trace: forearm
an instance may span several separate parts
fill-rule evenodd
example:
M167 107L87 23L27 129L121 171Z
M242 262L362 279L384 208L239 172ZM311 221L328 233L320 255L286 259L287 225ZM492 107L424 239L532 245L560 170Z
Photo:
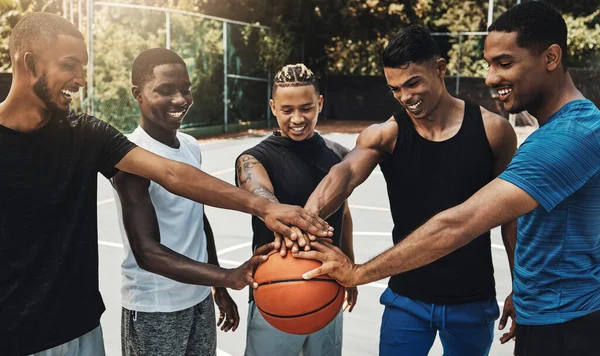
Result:
M425 224L416 230L402 241L365 264L356 266L356 285L368 283L424 266L452 252L468 243L477 236L474 232L468 232L463 228L465 220L461 219L461 213L454 208L436 215Z
M345 162L333 166L328 174L319 184L310 196L305 205L307 210L320 215L322 218L326 218L333 214L350 195L358 184L352 181L352 171L350 165Z
M139 251L134 251L134 255L139 266L148 272L155 273L182 283L220 287L228 287L228 282L229 270L210 263L203 263L193 260L170 249L158 243L153 242Z
M233 186L217 178L211 176L189 165L174 162L170 162L169 173L167 177L162 181L157 182L170 192L177 195L183 196L206 205L248 213L262 218L267 207L270 202L260 197Z
M349 208L346 201L344 209L345 209L344 217L342 235L341 249L344 254L350 258L353 263L355 260L353 249L353 222L352 217L350 213Z
M514 255L516 246L517 230L517 220L514 220L501 226L501 233L509 264L511 274L511 278L515 277L514 276Z

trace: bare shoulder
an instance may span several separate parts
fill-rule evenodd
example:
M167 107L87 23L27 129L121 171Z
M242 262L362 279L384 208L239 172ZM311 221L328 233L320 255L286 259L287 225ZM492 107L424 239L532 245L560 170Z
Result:
M491 147L494 152L498 154L497 150L506 150L514 152L516 149L517 139L514 129L507 119L482 107L480 107L484 125L485 132Z
M357 146L365 148L373 149L389 153L393 152L398 133L398 125L393 116L386 121L382 123L373 124L362 131L357 140Z

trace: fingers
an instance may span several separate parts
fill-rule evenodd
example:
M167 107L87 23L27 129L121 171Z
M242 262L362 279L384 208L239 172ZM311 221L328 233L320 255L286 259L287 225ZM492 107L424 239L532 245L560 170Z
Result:
M317 260L323 262L325 261L325 255L322 253L318 251L314 250L309 250L311 251L301 251L294 255L295 258L308 259Z
M318 236L325 237L333 236L333 228L326 221L314 214L307 211L303 209L299 208L299 213L296 217L293 222L294 225L301 227L310 234Z
M276 249L280 249L282 241L282 236L279 234L275 232L274 235L274 248Z
M254 253L253 255L255 256L262 255L267 255L267 254L275 249L276 249L275 244L275 242L271 242L273 243L268 243L257 248Z
M353 310L357 302L358 293L358 289L355 287L354 288L350 288L351 293L350 294L351 297L349 301L349 309L348 311L350 314Z
M323 265L319 267L303 274L302 277L302 278L307 280L310 279L317 277L321 275L326 274L327 274L324 270Z
M225 315L223 311L221 309L220 313L219 318L216 325L219 326L220 326L223 321L224 321ZM219 308L220 310L220 307Z
M498 328L499 330L503 330L505 327L508 320L509 313L508 312L505 307L505 309L503 311L499 324Z

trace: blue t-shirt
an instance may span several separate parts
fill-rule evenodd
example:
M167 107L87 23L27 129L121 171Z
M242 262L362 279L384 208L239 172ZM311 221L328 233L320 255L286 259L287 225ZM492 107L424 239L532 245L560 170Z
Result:
M498 177L521 188L537 201L540 206L529 213L519 218L513 285L514 294L513 301L517 311L517 323L525 325L543 325L561 323L583 316L600 309L600 111L589 100L575 100L567 104L553 114L545 124L529 136L519 149L506 170Z

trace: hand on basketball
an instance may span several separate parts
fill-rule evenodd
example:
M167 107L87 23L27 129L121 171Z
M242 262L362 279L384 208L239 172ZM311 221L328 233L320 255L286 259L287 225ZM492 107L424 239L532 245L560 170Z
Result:
M231 270L227 278L226 287L233 289L239 290L248 285L255 289L258 288L258 284L254 281L253 276L254 272L259 264L268 259L267 254L274 250L275 244L272 242L257 248L252 257L240 266L235 269Z
M237 306L227 291L227 289L222 287L213 288L213 295L216 306L217 305L220 312L218 321L217 322L217 326L221 326L221 330L225 332L230 330L235 331L238 327L240 318L239 317Z
M358 291L357 287L350 287L346 288L346 294L343 309L345 312L348 308L348 312L350 313L354 310L353 309L356 304L358 295Z
M509 316L512 320L511 325L508 333L504 333L500 339L501 343L503 344L507 342L511 339L515 340L516 328L516 311L514 306L512 300L513 293L511 292L506 299L503 308L503 312L499 324L499 330L504 330L505 327L508 321Z
M321 275L326 274L337 280L341 284L347 287L352 287L356 285L354 277L354 272L357 267L340 249L326 242L320 241L313 241L311 244L312 250L308 251L300 251L295 257L299 258L312 259L323 262L321 266L302 275L304 279L310 279Z
M333 236L333 228L324 220L315 214L308 211L300 207L269 202L263 219L268 228L277 233L294 241L298 239L299 235L291 227L295 226L313 235L320 237L328 237Z
M295 256L298 252L302 249L306 251L310 250L310 241L317 238L313 235L309 236L301 231L298 227L292 226L290 228L293 234L294 238L285 237L275 232L274 234L275 238L274 241L276 249L279 249L282 256L285 256L288 250Z

